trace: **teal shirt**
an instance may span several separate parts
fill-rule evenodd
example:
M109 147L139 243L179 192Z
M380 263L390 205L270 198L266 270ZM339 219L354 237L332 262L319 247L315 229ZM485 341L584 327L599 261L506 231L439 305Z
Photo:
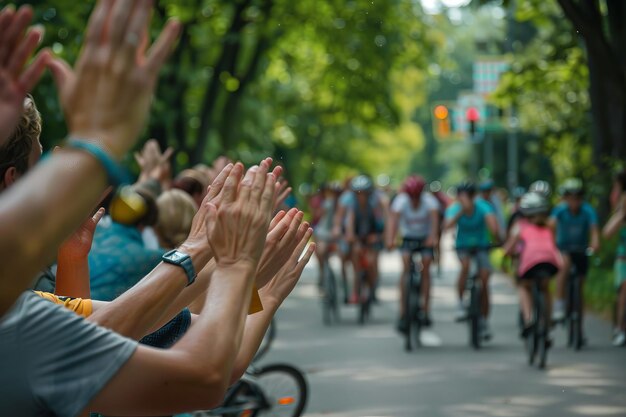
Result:
M576 214L572 213L567 203L563 202L556 206L551 213L551 218L556 219L556 242L559 249L563 251L574 252L585 252L589 244L591 228L598 225L598 218L596 212L591 205L585 202L581 206L580 211Z
M159 264L162 256L166 251L161 249L157 250L145 248L140 231L136 228L109 221L101 221L96 230L92 247L88 257L90 272L91 295L93 299L107 301L111 301L133 286Z
M474 212L469 216L465 214L460 217L457 225L456 248L464 248L489 247L490 243L488 228L486 220L487 216L493 215L493 209L486 201L477 199L474 203ZM456 202L446 209L445 219L449 219L454 217L461 211L461 207L460 203Z

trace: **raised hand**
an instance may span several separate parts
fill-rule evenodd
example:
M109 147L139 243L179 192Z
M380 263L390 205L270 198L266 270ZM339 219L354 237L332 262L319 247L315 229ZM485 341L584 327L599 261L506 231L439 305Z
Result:
M121 158L135 143L146 120L151 99L159 71L171 51L180 31L180 24L175 21L170 21L150 49L146 52L147 41L141 41L148 31L152 5L151 0L118 1L100 0L91 16L81 53L73 70L63 61L57 58L50 60L50 67L59 92L60 99L70 134L74 137L92 141L105 149L114 157Z
M134 154L135 159L141 170L138 182L141 182L150 179L158 180L162 186L169 183L171 179L171 166L170 159L173 153L173 148L169 147L162 153L158 143L155 139L149 139L144 145L141 151Z
M235 164L224 183L219 207L212 203L208 202L209 214L206 225L207 229L207 236L217 262L218 267L223 266L245 265L255 270L263 249L268 229L273 204L276 178L273 173L268 173L271 160L264 160L259 166L250 168L243 179L243 165L239 163Z
M0 146L10 137L18 123L23 110L24 100L27 93L31 91L41 77L50 56L48 51L42 51L27 67L25 64L39 44L43 36L43 29L35 27L26 31L33 15L32 9L28 6L22 6L16 12L12 6L6 6L0 13Z
M296 209L292 209L284 215L280 221L276 222L275 227L271 227L266 240L265 248L258 267L256 284L258 288L261 288L269 282L288 261L294 250L309 228L309 223L303 221L304 213ZM281 216L279 213L276 217Z
M259 291L264 300L271 300L279 305L283 302L292 291L300 278L305 267L315 250L315 243L309 245L302 259L300 259L303 252L314 231L309 227L302 236L286 262L273 279L271 280Z
M104 208L100 208L93 216L89 218L59 247L58 256L67 259L83 259L87 257L92 245L94 233L97 225L103 216L105 212Z
M276 197L274 205L274 211L278 210L283 204L292 191L292 187L289 187L288 181L284 178L278 181L276 185Z

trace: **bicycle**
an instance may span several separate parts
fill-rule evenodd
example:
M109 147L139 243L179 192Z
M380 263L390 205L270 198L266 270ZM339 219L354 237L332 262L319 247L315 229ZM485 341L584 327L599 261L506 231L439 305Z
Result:
M228 391L221 407L212 410L192 412L193 417L207 417L211 416L234 417L300 417L304 411L308 397L308 387L303 373L297 368L287 364L272 364L256 368L253 364L269 350L276 333L274 322L272 322L260 349L242 378L233 385Z
M456 248L458 249L467 250L470 257L470 271L466 283L466 292L469 292L469 302L466 309L467 313L464 318L458 321L467 321L468 325L470 346L476 350L480 349L482 344L481 329L481 320L482 316L481 309L481 298L482 289L479 274L478 262L476 258L479 252L488 248L471 247L473 248Z
M409 274L405 283L404 301L403 299L406 323L405 342L405 351L413 351L413 340L416 346L421 346L420 335L423 322L422 321L421 289L422 279L420 265L422 265L421 260L421 252L423 248L423 241L413 241L410 249L409 264ZM416 253L420 259L415 261Z
M358 320L359 324L363 324L370 318L371 312L371 307L373 303L374 292L374 288L370 286L370 281L368 278L368 274L371 267L369 258L368 257L368 250L379 250L382 243L369 237L362 241L357 253L360 270L358 277L360 284L360 290L358 295L359 311L359 315Z
M576 262L574 262L574 256L590 256L592 252L588 251L583 254L575 253L569 255L572 260L566 289L567 290L566 301L566 313L564 322L567 326L568 336L567 346L579 351L585 343L582 326L583 316L582 293L582 280Z
M533 319L530 332L527 336L525 342L530 366L534 365L537 355L539 360L538 365L539 369L545 369L547 358L547 354L551 344L549 336L549 330L551 319L548 314L547 303L547 295L544 289L548 287L546 281L551 276L539 276L534 279L532 289L533 311Z

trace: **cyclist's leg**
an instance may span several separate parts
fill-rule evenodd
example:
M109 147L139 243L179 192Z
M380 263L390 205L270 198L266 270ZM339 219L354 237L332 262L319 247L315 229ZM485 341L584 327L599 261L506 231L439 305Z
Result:
M377 269L379 251L377 247L369 245L366 248L366 253L368 266L367 271L367 284L372 292L376 288L378 277L378 267Z
M351 254L351 258L354 272L353 289L352 293L351 302L356 302L360 293L361 289L360 283L362 270L361 259L361 252L363 249L363 244L357 240L352 246Z
M524 324L526 327L531 323L532 319L532 288L533 280L529 278L520 278L518 281L518 291L520 303L520 310L521 308Z
M429 317L430 313L430 300L431 278L430 267L432 263L434 254L432 249L423 249L422 252L422 267L423 265L421 276L422 280L421 285L421 292L423 296L423 309L425 314Z
M626 281L623 281L619 288L618 303L617 315L618 314L617 320L618 328L622 330L622 331L626 331Z
M323 282L323 273L327 260L327 243L322 239L316 239L316 243L315 252L319 267L318 286L322 288Z
M400 294L400 298L399 303L400 307L399 312L400 310L400 316L402 319L405 315L405 307L404 302L406 295L406 284L408 279L409 269L410 252L402 249L402 255L403 269L400 278L399 286Z
M553 319L558 320L562 320L565 315L565 288L569 275L571 267L571 258L567 252L561 251L563 262L562 268L559 271L556 276L556 286L555 299L554 312Z
M585 253L578 253L572 258L572 262L575 262L576 268L579 273L579 300L581 308L581 316L580 314L581 326L583 322L584 316L584 287L588 270L589 264L589 259Z
M463 301L463 297L465 292L467 279L468 277L470 265L470 257L468 252L459 250L457 252L461 266L457 282L458 305L457 310L456 319L461 321L463 317L466 317L466 313L465 308Z
M491 273L492 269L489 257L489 252L486 250L482 250L478 252L477 256L479 271L479 277L481 281L481 311L483 318L488 319L490 312L490 303L489 280Z

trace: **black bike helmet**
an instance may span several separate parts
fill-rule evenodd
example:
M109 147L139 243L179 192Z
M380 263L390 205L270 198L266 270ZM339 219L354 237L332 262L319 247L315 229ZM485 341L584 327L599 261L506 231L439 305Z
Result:
M549 197L552 191L550 186L549 183L543 180L539 180L532 183L529 188L529 192L532 192L537 193L544 196L545 198Z
M373 190L374 186L373 182L369 176L365 175L360 175L356 177L351 181L350 187L353 192L370 192Z
M560 188L560 192L562 196L569 195L580 195L584 194L583 183L579 178L569 178L563 182Z
M522 215L527 216L531 216L541 214L546 214L549 212L550 208L548 201L546 197L538 193L534 192L530 192L523 195L521 199L519 207Z
M475 184L474 183L469 181L465 181L456 186L456 191L457 195L464 193L472 195L475 195L477 189Z

